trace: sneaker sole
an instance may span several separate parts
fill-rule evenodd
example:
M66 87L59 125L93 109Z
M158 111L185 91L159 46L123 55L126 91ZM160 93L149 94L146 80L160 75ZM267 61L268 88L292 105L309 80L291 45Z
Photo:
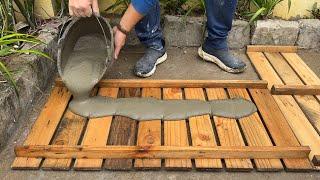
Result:
M232 73L241 73L245 71L246 67L242 69L234 69L227 66L220 60L216 57L207 53L201 49L203 48L201 47L199 47L198 52L198 54L202 59L206 61L215 63L217 65L222 69L227 72Z
M149 73L145 74L140 73L136 73L137 76L145 78L152 76L155 72L156 70L156 66L166 61L167 59L167 53L164 54L164 55L157 59L157 60L153 68Z

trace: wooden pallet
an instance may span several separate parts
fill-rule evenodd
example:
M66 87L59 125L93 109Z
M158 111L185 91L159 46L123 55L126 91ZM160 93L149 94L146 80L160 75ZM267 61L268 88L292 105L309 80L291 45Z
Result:
M268 81L268 88L272 90L273 96L276 102L285 116L291 128L302 145L309 146L312 150L309 157L314 163L316 165L320 166L320 135L319 137L320 129L320 79L304 62L297 53L297 47L265 46L249 46L247 52L250 59L261 79Z
M212 81L138 80L104 80L99 85L97 93L102 96L115 97L153 97L161 99L199 99L203 100L224 99L235 97L241 97L252 101L258 106L258 112L249 117L236 120L205 115L177 121L166 121L156 120L141 122L118 116L92 119L86 119L76 115L66 108L71 96L59 79L47 102L31 130L23 146L15 147L16 157L12 165L12 169L29 169L60 170L99 170L103 169L116 170L147 169L159 169L190 170L194 168L200 170L250 171L254 169L261 171L280 171L284 169L291 171L308 171L314 168L307 157L310 151L309 147L301 146L268 89L266 81Z

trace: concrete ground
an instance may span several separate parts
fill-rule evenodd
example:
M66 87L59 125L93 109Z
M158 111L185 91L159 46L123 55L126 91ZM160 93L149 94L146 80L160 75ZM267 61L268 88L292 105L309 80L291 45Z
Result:
M320 179L320 173L315 171L306 173L277 172L273 173L251 172L207 172L189 171L185 172L177 171L167 171L163 170L157 171L96 171L92 172L84 171L49 171L37 170L33 171L29 170L11 170L10 166L14 158L13 146L22 144L31 127L44 104L50 91L50 87L42 96L35 100L36 104L30 114L30 117L26 117L24 122L19 125L18 131L9 139L7 147L1 147L0 160L0 179L10 180L15 179L23 180L28 179L83 179L87 180L96 179L138 179L155 179L153 180L172 179L184 180L193 179L244 179L248 180L253 179L291 180L310 179ZM169 50L169 58L167 62L159 66L158 70L152 78L155 79L258 79L258 77L248 60L244 51L232 51L235 55L244 59L248 64L248 69L244 74L234 75L223 72L214 65L200 60L196 54L196 48L174 48ZM143 49L139 48L131 48L124 51L120 59L115 64L113 68L113 72L108 72L105 77L112 78L136 78L132 72L133 66L137 58L142 55ZM320 53L300 52L301 56L312 69L320 76L320 60L319 62Z

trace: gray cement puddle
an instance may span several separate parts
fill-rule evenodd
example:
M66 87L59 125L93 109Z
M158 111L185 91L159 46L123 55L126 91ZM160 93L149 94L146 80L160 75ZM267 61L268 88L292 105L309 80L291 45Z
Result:
M64 54L62 54L59 66L61 77L67 87L73 95L73 99L69 105L70 110L79 115L91 118L114 115L125 116L137 120L145 120L162 119L169 120L186 119L190 117L208 114L216 116L231 118L239 118L251 115L253 113L257 111L256 107L252 102L242 99L214 100L210 101L192 100L160 100L152 98L120 98L116 99L97 96L98 97L89 97L91 91L101 78L105 72L106 68L106 57L110 57L108 52L113 52L109 48L111 43L105 42L105 38L100 33L85 33L77 31L73 33L69 30L69 39L74 41L73 48L65 48ZM93 23L96 27L99 31L99 25ZM66 41L64 44L72 44ZM94 18L92 21L96 21Z

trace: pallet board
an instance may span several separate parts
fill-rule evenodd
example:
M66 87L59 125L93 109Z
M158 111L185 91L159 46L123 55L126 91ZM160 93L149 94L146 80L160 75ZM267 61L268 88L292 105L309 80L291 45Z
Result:
M267 88L259 88L246 84L245 88L241 82L238 88L234 83L230 87L225 80L224 84L213 83L214 87L203 87L200 83L199 87L185 87L186 83L171 85L167 87L148 87L142 83L142 88L136 87L113 87L101 87L97 90L99 95L113 97L153 97L161 99L198 99L202 100L221 99L226 99L234 97L243 97L256 103L259 111L249 117L238 119L231 119L216 117L212 117L208 115L193 117L188 119L173 121L168 121L156 119L145 122L140 122L127 118L119 116L90 119L85 119L75 115L66 109L71 96L65 87L56 86L30 132L25 143L15 149L17 157L12 165L12 169L29 169L66 170L74 169L79 170L101 170L162 169L189 170L193 169L205 170L250 171L254 169L258 171L280 171L284 169L291 171L306 171L314 169L308 158L310 149L297 139L281 111L276 104L275 100ZM129 86L133 85L135 80L127 80Z
M320 165L320 161L319 157L320 151L320 98L319 94L320 90L320 79L303 61L296 52L292 51L295 47L277 47L270 47L266 46L265 48L255 48L253 47L248 49L247 53L250 59L261 79L268 81L268 88L272 91L273 97L275 101L281 110L294 133L301 144L311 147L311 152L309 158L313 161L314 165Z

